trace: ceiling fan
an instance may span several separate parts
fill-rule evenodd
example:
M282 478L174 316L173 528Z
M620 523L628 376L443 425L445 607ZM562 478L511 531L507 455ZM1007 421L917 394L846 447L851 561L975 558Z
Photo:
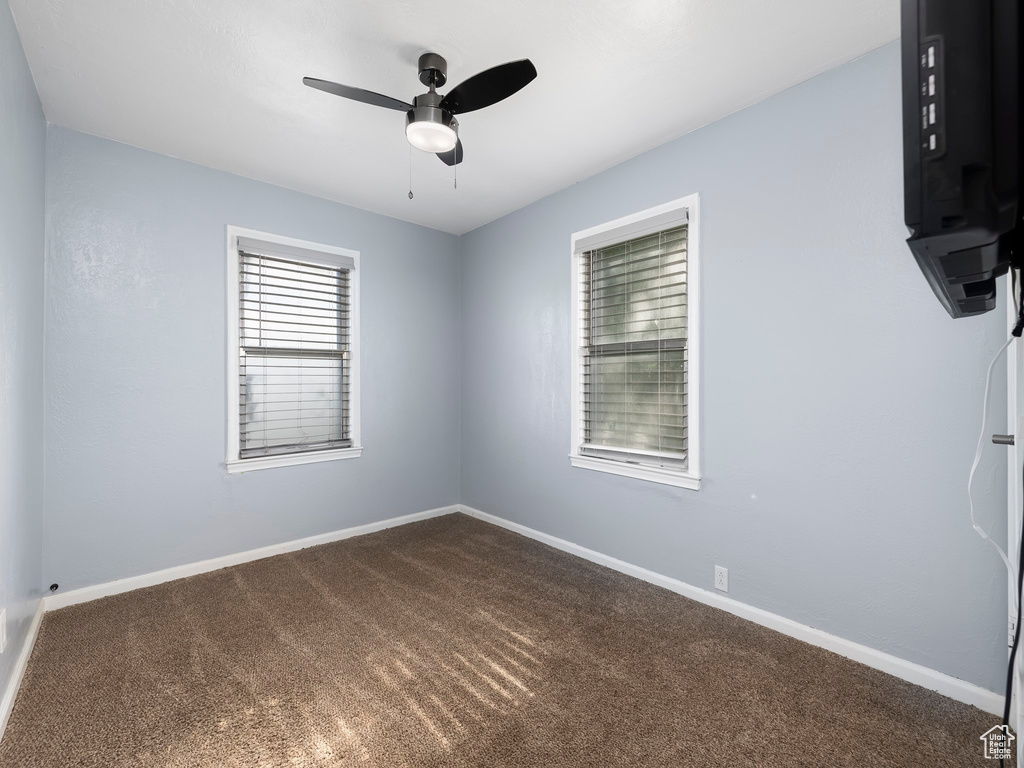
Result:
M458 122L455 116L490 106L509 97L524 87L538 75L530 59L517 60L493 67L477 74L455 87L443 96L435 90L447 82L447 61L437 53L424 53L418 60L419 80L429 88L428 92L415 97L412 104L377 93L315 78L303 77L303 84L342 97L377 106L406 112L406 136L413 146L424 151L434 153L450 167L463 161L463 147L458 135Z

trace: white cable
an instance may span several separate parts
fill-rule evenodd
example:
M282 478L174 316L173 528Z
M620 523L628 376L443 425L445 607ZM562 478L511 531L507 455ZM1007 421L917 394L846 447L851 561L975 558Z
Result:
M972 489L974 477L982 456L985 435L987 434L989 395L993 370L1000 357L1013 341L1015 337L1011 335L997 352L989 365L986 379L981 430L978 440L976 452L969 476L968 487L968 495L970 507L970 517L973 528L981 538L989 542L999 554L1007 568L1013 584L1016 585L1017 581L1016 570L1003 549L980 527L975 518Z

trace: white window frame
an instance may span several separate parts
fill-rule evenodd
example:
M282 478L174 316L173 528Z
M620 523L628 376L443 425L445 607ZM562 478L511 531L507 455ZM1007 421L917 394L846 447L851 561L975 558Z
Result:
M360 255L358 251L228 225L227 230L227 437L226 467L229 474L287 466L356 458L362 455L360 419ZM239 345L239 262L238 237L252 238L275 244L300 248L316 252L316 257L303 257L312 264L319 260L326 266L336 267L350 259L355 263L349 276L350 334L349 374L350 378L349 407L349 429L352 446L336 449L240 459L240 395L238 383L238 374L240 362Z
M699 491L701 481L700 334L700 265L699 254L700 232L699 197L696 193L573 234L571 241L571 316L572 320L571 429L569 460L572 466ZM583 444L582 349L584 338L580 315L581 263L583 251L659 232L679 220L687 220L687 336L688 358L687 466L685 470L637 464L580 454L580 449Z

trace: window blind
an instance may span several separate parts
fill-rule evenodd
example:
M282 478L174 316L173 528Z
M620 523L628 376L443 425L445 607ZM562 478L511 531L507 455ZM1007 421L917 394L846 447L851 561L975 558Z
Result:
M326 450L351 446L349 418L349 262L336 265L305 260L245 241L239 243L239 402L240 458Z
M582 252L580 301L582 337L582 453L622 461L685 468L687 452L687 224L603 247Z

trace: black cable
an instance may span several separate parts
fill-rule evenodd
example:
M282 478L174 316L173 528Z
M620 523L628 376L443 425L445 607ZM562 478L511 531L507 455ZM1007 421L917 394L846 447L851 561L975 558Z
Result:
M1020 302L1018 306L1017 319L1014 327L1011 333L1015 337L1020 338L1024 332L1024 290L1021 290ZM1019 270L1010 267L1011 283L1011 293L1010 302L1016 299L1018 276Z

